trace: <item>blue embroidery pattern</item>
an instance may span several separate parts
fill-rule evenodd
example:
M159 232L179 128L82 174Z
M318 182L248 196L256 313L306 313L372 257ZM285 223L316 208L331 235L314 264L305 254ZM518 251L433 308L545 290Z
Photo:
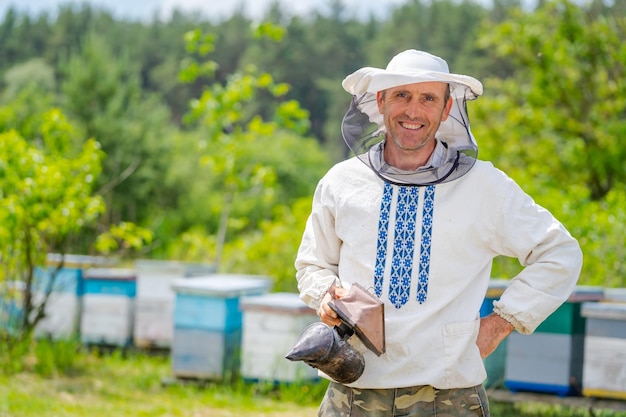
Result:
M378 235L377 248L376 263L374 273L374 286L375 292L378 297L382 297L383 281L383 277L386 261L386 251L388 239L388 229L389 225L390 209L392 198L393 188L391 184L385 183L381 205L379 222L378 227Z
M432 228L434 201L435 187L431 185L426 188L425 192L422 221L422 232L420 253L419 274L417 292L417 301L422 305L426 300L428 287L430 260L430 254L432 239Z
M401 187L398 190L395 226L393 240L393 254L390 275L389 300L398 310L409 300L415 250L417 208L420 188L416 187ZM421 305L427 300L432 232L435 186L427 186L425 191L422 221L419 268L416 299ZM374 288L377 296L382 297L389 233L389 224L391 213L391 204L393 196L393 185L385 183L381 204L378 228L378 235L376 261L374 272Z
M398 200L396 211L396 220L394 234L393 254L390 277L389 299L396 308L401 308L409 299L414 254L415 252L415 239L417 208L419 193L419 187L399 187Z

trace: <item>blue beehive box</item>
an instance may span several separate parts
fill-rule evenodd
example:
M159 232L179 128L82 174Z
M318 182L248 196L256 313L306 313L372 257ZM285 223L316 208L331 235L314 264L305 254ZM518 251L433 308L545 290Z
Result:
M48 336L56 339L72 337L78 334L81 311L81 298L84 291L83 272L90 267L114 263L114 261L108 258L69 254L64 255L56 254L48 254L46 261L46 266L35 268L33 291L33 300L35 307L43 302L46 292L50 290L50 295L47 301L45 309L45 317L38 324L35 330L37 336Z
M55 266L48 267L36 267L35 272L34 287L35 291L44 292L51 286L52 292L72 294L78 296L82 295L83 290L82 273L82 269L79 267L69 266L71 267L63 267L57 271Z
M493 353L486 358L484 362L487 374L487 379L485 382L485 387L497 387L502 386L504 382L504 378L506 359L507 339L505 339L496 349ZM480 311L480 316L483 317L487 316L493 312L493 305L494 301L498 300L509 284L509 280L501 279L491 279L490 283Z
M594 287L577 287L571 297L551 315L530 335L522 335L515 332L509 336L507 348L505 372L505 386L513 392L524 391L547 393L560 396L575 395L581 395L583 382L584 341L586 325L586 320L581 314L581 306L583 302L600 300L603 295L603 289Z
M0 281L0 333L14 334L19 331L23 317L23 312L22 308L25 285L22 281Z
M267 293L271 285L270 278L252 275L216 274L208 276L176 280L172 286L176 294L174 312L174 333L171 353L174 376L178 378L213 379L220 380L235 376L239 372L242 326L242 312L240 306L240 297Z
M86 344L93 345L118 346L122 347L132 344L134 313L134 302L136 291L136 285L135 270L127 268L91 268L85 271L83 278L84 284L84 292L82 298L82 308L80 329L81 341Z

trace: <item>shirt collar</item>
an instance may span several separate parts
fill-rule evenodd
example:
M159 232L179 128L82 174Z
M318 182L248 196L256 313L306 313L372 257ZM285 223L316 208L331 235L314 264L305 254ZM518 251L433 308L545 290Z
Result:
M427 170L440 167L446 162L447 154L447 148L440 140L436 140L436 145L434 149L426 163L422 167L417 168L416 172ZM382 160L383 150L385 145L385 141L380 143L379 152ZM398 168L392 167L385 162L383 162L386 167L390 167L398 171L398 172L402 172L402 170Z

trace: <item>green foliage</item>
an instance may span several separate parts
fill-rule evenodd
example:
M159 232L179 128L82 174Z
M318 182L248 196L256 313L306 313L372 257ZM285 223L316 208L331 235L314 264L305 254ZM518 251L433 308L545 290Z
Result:
M285 83L276 83L270 73L260 72L254 65L248 65L244 71L231 74L225 84L215 83L209 86L197 101L193 101L187 120L198 124L206 135L202 145L201 165L208 167L208 174L221 188L221 195L214 207L219 216L219 222L216 233L215 263L221 270L223 249L228 239L228 229L240 230L248 227L250 220L254 220L253 210L261 214L257 221L264 217L260 207L271 207L276 203L277 167L280 161L272 160L278 164L265 163L268 153L266 148L272 142L285 143L278 138L288 137L288 133L303 135L309 129L308 113L292 100L277 104L274 114L266 120L250 106L265 92L278 99L290 90ZM196 32L188 36L189 50L212 51L211 45L205 46L214 39ZM233 217L233 211L239 200L249 207L244 212L248 217ZM269 31L273 26L263 25L263 33Z
M584 263L582 281L583 283L611 288L616 287L626 287L626 230L626 191L622 189L612 189L602 200L588 202L567 213L566 219L573 235L578 237L584 253Z
M32 345L30 340L23 339L19 340L12 340L5 334L0 334L0 375L13 375L25 371L26 367L26 359L31 350Z
M152 242L153 236L152 232L147 229L139 227L132 223L122 222L116 225L112 225L107 232L100 234L95 241L95 247L98 252L104 255L114 254L121 255L127 254L130 251L137 251Z
M486 114L488 129L497 129L504 124L511 126L508 136L521 144L514 150L518 164L542 162L544 175L539 179L546 186L585 183L593 200L601 200L615 185L626 183L626 173L623 162L626 158L626 149L616 138L626 131L626 121L623 116L626 111L626 49L623 40L626 35L626 16L601 15L567 0L548 1L532 13L517 11L510 19L496 27L485 28L479 44L489 49L498 57L507 59L520 69L511 79L494 83L500 94L500 106L507 114Z
M85 229L93 228L106 209L103 198L94 193L94 187L101 172L101 162L104 155L98 142L92 139L86 140L81 147L75 147L77 131L58 108L29 116L27 125L12 106L0 107L0 122L7 130L0 132L0 257L2 264L0 271L1 306L8 305L21 309L21 322L15 323L15 317L9 317L11 327L7 326L7 322L0 323L0 336L18 344L30 338L32 331L45 315L45 306L53 284L43 291L34 285L34 268L45 265L47 253L66 253L71 244L71 239ZM151 238L151 232L129 223L122 223L112 227L100 241L105 243L108 236L109 246L104 249L119 249L111 241L126 249L138 248ZM22 126L32 136L26 139L14 128ZM6 292L12 286L22 290Z
M510 77L485 80L486 95L469 106L473 116L472 129L480 144L481 157L492 161L519 182L528 193L557 216L581 243L585 259L580 283L612 287L624 285L623 248L626 244L622 214L626 209L624 196L626 148L618 138L626 131L626 83L626 48L622 40L626 34L626 18L622 15L605 15L565 0L557 0L544 3L534 12L516 10L503 24L484 26L479 42L499 59L518 69ZM510 277L521 267L512 260L497 259L493 276Z
M19 282L24 283L24 294L3 294L4 302L22 307L22 322L13 329L11 336L20 339L29 337L32 330L43 316L44 301L36 306L34 302L34 266L44 265L46 253L59 251L63 252L69 238L83 228L92 225L104 211L105 207L102 199L91 192L99 173L102 154L96 141L88 140L80 150L70 150L68 145L74 130L59 110L53 109L39 116L38 135L40 146L30 143L13 129L0 134L0 257L3 267L0 271L0 283ZM1 328L3 334L8 329Z
M219 66L215 61L209 60L200 63L195 59L191 57L187 57L182 62L181 69L179 73L179 77L180 81L187 83L193 82L200 77L212 77ZM214 34L203 34L199 27L191 31L187 32L184 36L187 54L196 54L203 57L214 51L214 46L215 38Z
M54 76L54 69L41 58L33 58L22 64L18 64L7 71L4 77L6 88L3 95L5 100L9 101L15 99L21 90L30 86L34 87L39 91L54 91L56 82Z
M28 142L14 129L0 134L0 242L6 277L27 279L19 271L28 271L30 263L42 264L47 249L60 249L65 239L71 234L92 223L105 210L101 197L92 195L92 187L99 174L102 154L96 141L88 140L79 152L67 153L67 146L73 129L59 110L52 110L40 116L39 132L43 147L38 147Z
M343 76L364 65L384 66L391 55L404 48L422 48L445 57L453 72L473 74L485 82L485 96L469 106L473 132L479 141L481 158L492 160L521 184L536 200L556 214L583 244L585 262L582 283L623 285L623 197L625 148L619 139L624 131L625 84L624 1L583 4L563 1L540 2L538 9L517 9L520 0L494 1L491 6L473 2L410 0L396 6L387 19L358 20L338 1L305 17L288 15L275 4L261 21L253 22L240 10L220 21L205 21L196 14L175 13L170 21L139 22L116 19L109 12L84 5L61 6L55 14L32 16L9 10L0 23L0 104L0 128L4 135L13 129L32 146L42 147L41 114L58 107L75 130L67 143L49 134L45 146L62 147L72 156L79 154L87 138L94 138L107 156L92 188L108 207L91 228L81 228L66 244L76 252L85 252L111 224L131 222L153 230L156 238L140 237L145 255L209 261L220 257L217 247L224 243L227 268L262 268L277 276L279 288L289 288L295 241L288 229L302 227L294 217L295 201L311 194L316 182L330 164L328 153L336 160L347 156L339 125L351 98L340 87ZM135 252L131 242L120 241L121 229L102 236L97 245L105 251ZM497 258L493 275L511 276L521 267L514 261ZM272 245L265 234L284 245Z
M286 30L283 26L275 25L268 21L264 21L256 25L253 29L253 34L255 38L260 39L266 37L275 42L282 41L285 35Z
M482 68L480 59L469 59L470 55L476 57L475 42L480 22L487 17L487 10L477 2L467 1L457 2L450 0L443 0L428 2L416 1L406 1L396 9L389 20L381 24L381 31L374 41L374 47L369 49L368 61L383 66L389 61L390 57L403 50L411 48L426 50L445 58L449 65L454 71L462 73L474 73L472 66Z
M52 95L33 83L27 83L20 86L14 86L15 90L8 89L2 96L3 100L0 103L0 132L6 132L12 130L19 132L25 138L32 140L36 140L40 135L41 114L45 113L55 106Z
M24 372L33 372L37 375L46 378L56 377L64 375L71 375L78 371L79 367L77 355L81 352L81 342L76 339L68 339L52 340L43 338L34 340L26 339L16 340L0 339L0 371L5 375L14 375Z
M127 49L116 54L106 40L91 32L85 37L80 49L64 61L62 89L66 100L64 105L79 127L85 132L85 136L97 139L107 156L103 163L103 173L98 184L98 191L106 199L108 210L102 221L102 229L121 221L133 222L144 225L153 220L154 213L161 214L163 209L167 208L175 191L155 184L163 184L171 145L167 136L172 131L167 110L158 97L142 92L140 74Z
M270 189L249 190L244 196L233 201L224 256L224 269L241 272L266 274L276 278L279 287L283 289L285 283L290 286L295 284L293 277L293 255L297 247L304 224L304 217L310 209L297 201L302 198L309 199L316 183L330 165L330 159L315 140L307 139L285 132L278 132L273 136L260 136L241 152L242 162L272 167L275 177L274 187ZM202 158L223 152L220 147L204 147L202 156L196 155L197 161L190 164L178 164L179 156L174 157L172 165L177 167L176 173L185 184L185 192L175 216L167 216L168 226L184 230L177 238L169 241L166 250L166 258L203 262L215 260L217 222L222 206L223 183L211 173L211 167L206 165L194 165ZM189 160L189 151L185 142L180 142L181 159ZM289 243L285 243L285 237L279 235L281 229L290 234ZM203 142L201 137L197 143L199 147ZM272 237L264 237L266 233L271 233ZM247 256L253 257L249 262ZM297 221L293 220L295 214Z
M535 403L519 403L515 404L509 403L491 403L491 415L495 417L507 417L511 416L522 417L617 417L625 415L625 413L611 410L576 408L558 404L548 404L537 402Z
M215 259L216 254L215 251L217 246L216 244L215 235L209 235L203 227L199 226L193 226L192 228L183 232L170 242L166 250L167 259L173 259L191 262L204 262L208 260Z
M226 254L229 264L228 270L244 273L258 273L275 278L272 291L291 292L297 292L295 276L295 270L293 264L302 235L307 217L310 212L311 198L307 197L296 201L292 207L279 206L274 209L275 215L273 220L262 222L258 231L244 235L227 245Z
M33 371L37 374L43 377L52 377L60 375L70 375L76 371L77 362L76 358L77 354L81 348L80 340L76 339L51 340L43 338L36 340L33 346L35 362L33 366Z

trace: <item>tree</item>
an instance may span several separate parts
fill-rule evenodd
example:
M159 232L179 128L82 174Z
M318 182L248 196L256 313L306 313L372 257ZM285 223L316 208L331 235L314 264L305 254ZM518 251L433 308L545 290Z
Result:
M55 91L56 85L54 75L54 69L46 63L40 58L34 58L23 63L16 65L8 70L4 77L6 87L2 95L2 99L6 101L11 101L17 97L21 91L27 88L35 88L40 91L48 93Z
M375 66L379 65L384 67L392 56L406 49L422 49L444 58L455 72L467 71L473 73L472 66L482 68L480 61L476 56L474 46L476 35L480 27L480 21L487 16L486 9L477 2L444 0L436 1L409 0L395 9L388 21L381 22L381 27L369 51L368 61ZM468 57L473 57L473 61Z
M169 120L169 112L157 96L143 93L138 69L127 51L115 57L110 45L94 33L90 33L83 40L81 49L68 58L63 67L64 80L62 86L65 100L63 104L69 114L84 131L86 136L96 138L107 155L98 185L98 192L105 197L108 209L107 216L102 219L104 228L111 224L126 221L148 226L170 204L173 191L163 187L165 174L169 161L170 142L169 137L173 130Z
M605 11L598 14L598 8L582 6L567 0L553 0L544 3L533 13L516 8L506 21L496 26L484 26L479 39L480 45L515 71L506 78L485 80L485 96L469 105L473 123L472 129L479 142L481 158L491 160L518 181L540 204L554 212L581 243L585 257L581 283L610 286L624 284L623 248L626 244L626 230L621 213L625 212L626 146L621 139L626 129L626 46L623 41L626 35L626 16ZM497 261L494 273L509 276L520 266Z
M21 331L21 337L27 337L44 315L45 305L52 288L52 279L44 290L44 299L37 306L34 302L35 281L34 274L35 265L45 265L45 256L51 251L64 251L69 237L83 227L92 223L103 213L105 208L101 197L93 195L93 186L100 172L100 163L103 156L96 141L88 140L78 152L73 152L68 145L72 128L59 110L51 110L41 115L40 133L41 145L37 146L23 138L15 129L0 133L0 255L3 267L1 272L2 282L17 281L24 283Z
M56 277L63 264L63 255L74 251L74 237L85 229L95 226L106 209L103 198L94 192L104 155L97 141L90 139L83 141L81 146L75 148L77 132L60 110L54 108L30 115L25 119L20 111L22 104L18 101L13 105L0 106L0 265L0 300L5 304L10 296L20 308L20 320L10 340L17 342L28 340L38 323L45 317L47 301L54 288ZM119 253L140 248L151 239L151 233L132 224L120 223L107 230L92 243L92 253ZM61 261L46 281L35 280L35 267L46 265L46 258L49 253L61 253ZM8 292L8 287L21 290ZM3 327L0 332L8 330Z
M276 171L273 167L259 162L257 158L250 159L250 154L246 151L255 143L262 142L264 138L273 138L283 130L304 134L309 129L308 113L299 107L298 103L293 101L284 101L277 105L269 122L254 112L252 104L261 92L268 93L275 97L283 96L288 90L288 85L276 83L271 75L261 72L255 67L251 65L244 71L234 73L229 76L225 84L215 83L208 87L199 99L193 102L188 120L200 124L206 136L205 149L219 149L219 152L204 152L203 164L210 167L211 177L222 185L219 207L219 221L216 236L215 265L220 269L222 262L223 249L227 238L229 226L233 226L232 210L236 199L258 195L267 203L273 201L276 178ZM182 78L187 81L194 80L201 74L214 73L218 64L205 58L214 48L212 35L205 35L198 29L187 34L187 42L189 52L205 60L200 63L196 60L190 60L187 67L181 74ZM269 36L279 40L282 36L282 29L265 22L257 28L259 36Z
M9 7L0 26L0 72L13 65L35 58L41 58L43 54L43 47L49 34L46 27L48 24L48 19L46 15L42 15L36 20L25 14L20 16L14 8Z
M302 197L289 206L285 205L278 205L274 208L275 214L273 218L262 222L257 230L235 239L227 244L225 251L229 262L229 266L232 270L243 273L254 274L260 271L274 278L272 289L278 292L297 292L297 282L294 278L295 269L293 263L295 259L307 218L310 213L312 196Z
M548 1L534 12L530 13L518 9L508 21L496 27L486 28L480 40L482 46L491 51L499 58L509 60L517 69L514 76L504 80L492 81L494 90L498 91L497 100L489 101L492 108L483 112L487 118L485 135L502 138L519 144L508 149L515 152L518 166L526 166L529 160L542 159L541 171L529 174L556 185L580 181L585 184L592 200L601 200L615 185L626 183L626 146L618 139L626 130L626 58L626 17L622 15L599 14L567 0Z
M290 85L288 97L297 101L310 112L311 131L325 147L336 154L338 158L343 157L345 147L341 145L340 123L351 98L341 89L341 81L346 74L355 70L359 63L364 61L364 50L376 30L349 16L346 8L340 0L334 0L328 3L329 13L326 15L316 11L306 18L295 16L288 21L279 5L274 5L265 16L266 20L275 24L284 24L286 35L282 41L278 43L266 38L255 39L250 42L241 59L242 66L252 63L262 70L269 72L277 79ZM261 111L272 98L261 96L258 106Z

